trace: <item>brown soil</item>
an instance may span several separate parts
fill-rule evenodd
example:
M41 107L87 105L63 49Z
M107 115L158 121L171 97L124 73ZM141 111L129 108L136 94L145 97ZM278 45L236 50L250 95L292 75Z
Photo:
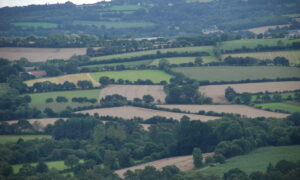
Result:
M101 116L107 116L120 117L126 119L131 119L135 117L140 117L144 119L148 119L155 116L161 116L169 118L171 118L179 120L185 115L189 117L193 120L198 120L205 121L219 119L220 117L211 116L207 116L191 114L178 113L163 111L149 109L136 107L128 106L125 106L121 107L103 108L90 110L80 111L76 113L78 113L94 115L96 113L97 113Z
M108 95L117 94L121 95L125 97L129 100L133 100L134 98L138 98L142 99L143 96L148 94L155 98L155 102L159 102L164 103L166 95L163 89L163 86L155 85L109 85L109 86L103 89L100 94L100 98L98 99L101 99Z
M247 29L247 30L256 34L261 34L265 33L270 29L276 29L277 27L281 28L285 27L289 27L290 25L291 24L287 24L285 25L269 26L264 26L255 28Z
M264 117L269 118L269 117L276 118L284 118L288 116L288 114L279 113L266 111L258 109L244 105L157 105L160 107L168 108L170 109L177 108L184 111L189 111L195 113L202 111L208 112L211 111L219 113L227 113L240 114L240 115L252 118L260 117Z
M19 59L23 57L28 59L29 61L34 62L38 62L45 61L49 59L68 59L74 55L85 55L86 53L86 48L10 48L6 47L4 48L0 48L0 56L1 58L5 58L11 60L15 60Z
M119 175L120 177L124 177L123 174L129 170L133 171L139 169L143 169L147 166L152 166L159 170L162 170L163 167L171 165L175 165L177 167L182 171L186 171L191 170L194 168L193 159L192 155L187 155L189 156L181 156L169 158L167 158L151 162L142 164L135 166L115 171L115 173ZM203 156L203 161L205 161L205 158L214 154L212 153L204 153Z
M273 92L291 91L295 90L300 89L300 81L286 81L284 82L272 82L254 83L236 84L216 85L201 86L199 89L201 93L204 93L207 97L211 97L215 103L226 103L227 101L225 97L225 89L228 87L232 87L236 92L240 93L247 92L251 93L266 92L264 91Z

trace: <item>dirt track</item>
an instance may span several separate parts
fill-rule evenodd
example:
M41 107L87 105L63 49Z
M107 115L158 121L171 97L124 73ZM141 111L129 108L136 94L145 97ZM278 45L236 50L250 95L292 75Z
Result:
M198 120L205 121L219 119L220 117L211 116L207 116L190 114L178 113L163 111L149 109L136 107L128 106L124 106L122 107L102 108L98 109L79 111L77 113L87 114L93 115L97 113L101 116L107 116L120 117L126 119L131 119L135 117L140 117L144 119L148 119L155 116L161 116L169 118L171 118L179 120L185 115L189 117L193 120Z
M288 114L272 112L262 110L251 107L244 105L157 105L160 107L172 109L177 108L184 111L189 111L193 113L196 113L202 110L203 111L207 112L211 111L221 113L229 113L238 114L252 118L259 117L263 117L270 118L268 117L279 118L284 118L288 116Z
M15 60L19 59L23 57L28 59L31 62L40 62L45 61L49 59L68 59L74 55L85 55L86 53L86 48L0 48L0 57L5 58L11 60Z
M122 169L116 171L114 172L120 176L120 177L124 177L123 174L129 170L133 171L139 169L143 169L147 166L153 166L157 169L161 171L163 167L170 165L174 165L180 169L181 171L185 171L192 170L194 167L192 154L187 156L181 156L169 158L167 158L155 161L134 166L128 168ZM205 158L209 156L213 155L213 153L204 153L203 156L203 161L205 161Z
M166 95L163 89L163 86L157 85L109 85L101 91L99 99L101 99L108 95L117 94L121 95L125 97L129 100L133 100L134 98L138 98L142 99L143 96L148 94L155 98L155 102L159 102L164 103Z
M199 89L201 93L204 93L207 97L211 97L215 103L226 103L227 101L225 97L225 89L230 86L231 87L237 92L240 93L247 92L251 93L266 92L264 91L273 92L291 91L295 90L300 89L300 81L285 81L283 82L272 82L254 83L236 84L216 85L201 86Z

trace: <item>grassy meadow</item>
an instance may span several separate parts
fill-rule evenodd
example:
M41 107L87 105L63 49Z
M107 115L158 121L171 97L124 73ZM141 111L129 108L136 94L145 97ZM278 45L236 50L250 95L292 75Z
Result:
M10 88L7 83L0 83L0 95L2 95L8 92L9 92Z
M53 28L57 28L58 26L58 25L53 23L39 22L15 22L17 23L13 23L13 25L18 26L24 28L49 28L47 29Z
M161 81L165 81L169 82L169 81L172 76L162 71L158 70L130 70L126 71L121 71L105 72L101 72L91 73L91 77L95 79L94 80L98 81L103 75L116 80L119 79L134 81L139 80L137 79L145 80L149 79L155 83L159 83Z
M236 57L252 57L263 60L268 59L272 60L277 57L283 57L287 58L290 62L291 63L296 64L300 64L300 51L298 50L293 50L291 51L279 51L261 52L244 53L228 54L224 54L222 57L223 59L229 56Z
M11 143L15 143L21 138L25 141L44 138L50 139L52 137L48 135L0 135L0 144Z
M291 113L298 112L300 112L300 105L295 104L291 104L282 102L277 102L279 103L269 103L257 104L254 106L264 109L268 109L273 111L280 110Z
M162 58L153 60L153 62L149 65L156 65L156 66L158 65L160 60L162 59L166 59L170 64L175 64L190 63L194 63L196 57L174 57L170 58ZM212 56L204 56L200 57L203 59L203 64L204 64L212 62L217 61L216 57Z
M237 156L232 158L228 159L225 164L219 164L215 165L217 166L204 168L196 171L197 172L199 172L207 174L212 174L220 176L223 176L223 174L231 169L236 168L238 168L244 171L248 174L255 171L260 171L265 172L267 167L269 163L275 164L276 163L281 160L286 160L296 162L300 160L300 145L295 145L297 146L288 146L270 147L266 147L257 149L250 153L246 155ZM192 170L191 173L196 172Z
M170 48L154 50L141 51L128 53L119 54L111 55L96 57L92 58L92 60L97 60L99 61L109 59L128 58L141 56L145 55L149 55L156 54L158 50L159 51L162 53L173 52L179 52L177 53L184 52L206 52L212 55L213 53L213 47L211 46L196 46L194 47L173 48Z
M110 6L109 10L114 11L135 11L142 8L140 7L142 6L134 5L119 5L121 6L117 5L115 5L111 7Z
M101 68L107 66L115 66L113 67L120 65L124 65L126 67L134 67L142 65L149 65L154 61L152 60L143 60L139 61L135 61L129 62L117 63L105 64L91 65L85 66L81 66L81 68L87 67L88 68L98 67Z
M58 171L64 170L68 168L64 163L64 161L49 161L44 163L48 164L47 165L49 169L53 169L60 170ZM20 169L21 169L23 164L17 164L19 165L14 165L12 166L13 170L14 173L18 173ZM38 163L30 163L31 166L37 166Z
M94 26L95 26L99 27L104 26L107 28L131 28L148 27L153 26L156 24L149 22L127 22L121 21L123 22L111 21L74 21L74 25Z
M250 79L252 80L268 78L269 79L275 79L279 77L281 78L300 77L300 69L295 67L289 67L269 66L213 66L209 67L185 67L173 68L174 72L179 72L190 78L202 81L206 80L213 81L236 81Z

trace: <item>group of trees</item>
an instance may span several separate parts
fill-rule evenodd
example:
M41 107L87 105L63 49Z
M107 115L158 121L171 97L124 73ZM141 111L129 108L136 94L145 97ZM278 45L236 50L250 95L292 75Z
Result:
M233 57L229 56L224 59L225 66L226 65L232 65L243 66L260 65L267 65L272 64L276 66L288 66L290 65L289 60L284 57L277 57L272 60L261 60L251 57Z

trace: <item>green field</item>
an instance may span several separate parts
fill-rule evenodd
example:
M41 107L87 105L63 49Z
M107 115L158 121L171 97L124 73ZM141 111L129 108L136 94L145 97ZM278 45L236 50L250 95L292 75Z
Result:
M139 9L141 9L141 7L136 5L119 5L121 6L116 5L111 7L110 6L109 10L116 11L135 11Z
M39 22L15 22L17 23L13 23L13 25L18 26L24 28L49 28L49 29L52 28L57 28L58 26L58 25L53 23Z
M159 83L161 81L165 81L169 82L169 81L172 76L162 71L156 70L130 70L126 71L119 71L107 72L103 72L91 73L92 78L94 78L97 82L102 76L106 76L108 77L116 80L121 79L126 80L135 81L139 79L143 80L147 80L148 79L155 83Z
M9 92L10 88L6 83L0 83L0 95L2 95L8 92Z
M173 52L179 52L177 53L184 52L206 52L212 55L213 53L213 47L211 46L197 46L193 47L189 47L177 48L172 48L160 49L154 50L142 51L127 53L111 55L96 57L92 58L92 60L104 60L109 59L126 58L137 57L139 56L156 54L158 50L159 51L162 53Z
M282 160L286 160L296 162L300 160L300 145L295 145L297 146L290 146L272 147L268 147L260 148L246 155L239 156L228 159L225 164L218 164L214 167L209 167L198 170L196 170L197 172L201 172L207 174L212 174L220 176L223 176L223 174L231 169L236 168L238 168L244 171L248 174L255 171L260 171L265 172L267 167L269 163L272 163L274 166L278 161ZM191 171L191 173L195 172L195 171Z
M244 46L247 48L254 49L257 45L272 46L276 46L278 45L278 41L282 41L283 43L283 45L289 45L293 43L294 42L300 42L300 39L295 39L291 40L283 38L276 38L272 39L246 39L242 40L226 41L221 43L220 45L220 49L223 50L230 50L239 49L243 47Z
M101 68L107 66L115 66L113 67L120 65L124 65L126 67L136 67L142 65L148 65L152 63L152 60L143 60L139 61L135 61L129 62L117 63L105 64L91 65L85 66L81 66L81 68L88 67L88 68L97 67Z
M268 109L273 111L280 110L291 113L298 112L300 112L300 105L284 103L265 103L261 104L257 104L254 106L264 109Z
M300 14L285 14L287 15L283 15L291 18L295 18L300 17Z
M50 162L45 162L47 165L49 169L55 169L60 171L63 170L67 169L68 167L64 165L64 161L48 161ZM13 166L13 171L14 173L18 173L21 168L23 164L19 164L17 165L13 165L12 168ZM30 165L35 166L38 164L36 163L30 163Z
M164 58L156 59L149 65L156 65L156 66L158 65L160 60L162 59L166 59L170 64L175 64L190 63L194 63L196 57L174 57L172 58ZM204 64L208 63L213 62L218 60L213 56L204 56L200 57L203 59L203 64Z
M284 78L295 77L300 77L300 69L295 67L290 67L268 66L216 66L210 67L187 67L173 68L174 71L182 73L188 77L201 81L205 80L214 81L236 81L249 79L253 80L258 79L262 79L266 78L271 79L275 79L278 77Z
M85 97L90 98L88 99L94 98L98 99L100 92L100 90L98 89L95 89L91 90L83 90L65 91L60 91L50 92L40 93L26 94L30 96L31 96L32 100L31 103L34 104L43 104L47 98L53 98L55 102L55 98L58 96L63 96L70 100L68 101L71 102L72 97Z
M185 0L188 2L196 2L205 3L214 1L216 0Z
M99 26L97 27L105 26L107 28L132 28L145 27L154 26L155 24L148 22L118 22L100 21L74 21L74 24L77 25L94 26Z
M21 138L25 141L36 139L45 138L51 138L51 136L47 135L0 135L0 144L4 144L10 142L10 143L14 143L18 141Z
M252 57L263 60L269 59L272 60L276 57L283 57L287 58L290 62L290 63L295 64L300 64L300 51L298 50L294 50L292 51L279 51L261 52L246 53L228 54L224 54L222 57L223 59L229 56L236 57Z
M291 93L293 92L289 93L276 93L268 94L272 100L275 94L276 95L281 95L282 99L283 100L287 100L287 99L290 95L294 100L295 96L295 93ZM256 100L258 99L256 99L257 97L258 96L262 97L263 95L252 95L251 97L251 101L252 103L256 101L259 101L257 102L261 103L261 99Z

